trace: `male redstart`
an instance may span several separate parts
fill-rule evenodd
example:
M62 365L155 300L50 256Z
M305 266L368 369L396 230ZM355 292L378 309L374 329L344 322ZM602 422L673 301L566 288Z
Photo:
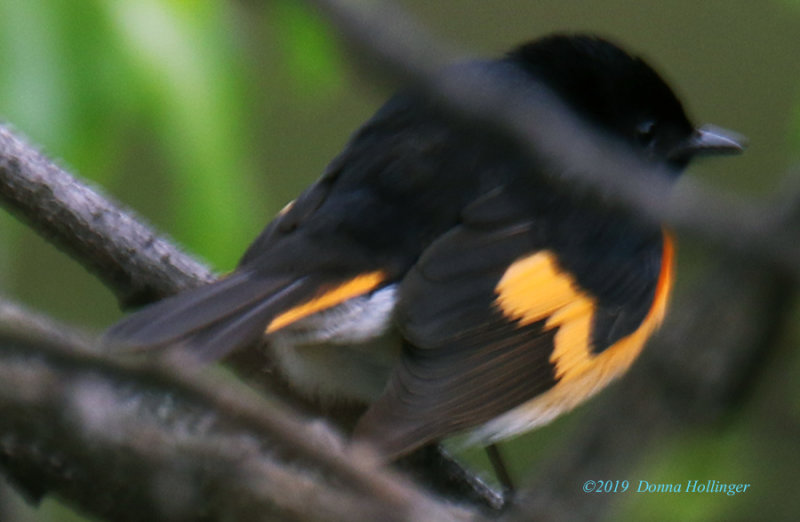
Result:
M165 299L130 316L109 330L109 339L138 349L176 346L213 360L237 349L264 341L289 381L301 391L327 400L354 399L371 404L355 428L354 438L367 441L389 460L454 433L471 430L475 442L492 443L548 422L586 400L628 369L664 316L673 284L674 240L667 231L630 213L577 195L553 179L557 163L544 161L499 139L495 130L465 123L417 88L394 95L353 137L320 178L287 207L256 238L233 273L212 284ZM520 46L498 60L466 63L452 69L515 82L519 86L545 86L588 127L612 138L667 177L676 178L692 158L701 153L739 152L743 147L732 134L691 125L673 91L648 64L598 37L581 35L553 35Z

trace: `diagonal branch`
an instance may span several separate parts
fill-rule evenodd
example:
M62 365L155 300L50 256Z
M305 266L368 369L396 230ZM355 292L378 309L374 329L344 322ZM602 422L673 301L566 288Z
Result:
M763 204L757 204L706 186L697 180L684 179L674 188L669 176L631 154L624 146L586 126L544 86L527 81L522 85L514 78L487 77L474 74L441 74L442 64L449 63L456 54L413 21L403 10L388 2L364 2L357 0L306 0L334 24L357 55L386 75L418 86L457 118L469 124L495 129L500 136L524 150L554 162L559 168L542 170L556 182L571 185L570 189L587 191L607 204L623 207L654 223L664 223L706 240L711 244L786 273L795 281L800 280L800 251L796 223L787 222L800 203L800 190L788 195L779 194Z
M45 157L5 126L0 125L0 203L29 225L46 239L75 259L94 274L114 292L123 307L139 305L150 302L192 286L213 280L213 275L207 267L184 253L167 239L158 235L145 224L142 218L124 209L97 190L80 181Z

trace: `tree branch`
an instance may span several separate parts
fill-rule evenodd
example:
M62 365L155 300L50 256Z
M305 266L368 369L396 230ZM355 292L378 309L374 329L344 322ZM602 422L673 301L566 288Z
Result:
M0 125L0 203L29 225L46 239L82 264L114 292L123 307L139 305L157 300L180 290L213 280L214 276L208 268L183 252L167 239L156 234L145 224L143 219L128 210L123 210L119 205L57 166L12 132L8 127Z
M125 365L93 351L89 346L67 342L40 318L21 324L0 324L0 464L30 498L37 499L46 493L57 493L90 514L114 520L295 520L417 520L477 520L469 511L441 504L398 476L378 468L368 454L349 449L339 437L317 424L300 420L221 379L189 375L173 367ZM84 337L73 333L71 339Z
M36 231L77 260L96 275L115 292L123 307L151 302L182 289L212 281L214 277L208 269L145 225L137 215L118 207L115 203L51 162L5 127L0 126L0 202L20 216ZM443 493L454 494L492 506L499 505L500 497L477 477L466 471L445 455L440 454L423 461L415 460L412 468L426 477L428 485ZM299 394L275 372L273 363L264 350L244 350L231 357L228 363L240 373L250 377L250 382L310 414L323 414L333 419L344 412L324 410ZM431 458L439 462L439 466L429 466Z

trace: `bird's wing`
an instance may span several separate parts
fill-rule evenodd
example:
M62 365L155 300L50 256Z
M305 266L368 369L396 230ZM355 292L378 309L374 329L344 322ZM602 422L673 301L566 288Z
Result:
M475 146L458 153L462 140L426 110L421 110L415 97L395 96L356 135L320 178L272 221L249 247L236 271L216 283L168 298L126 318L107 332L108 344L145 349L180 343L202 360L218 359L235 349L306 316L397 282L417 259L425 244L456 220L465 193L473 189L474 177L463 175L457 185L441 172L463 172L472 161ZM442 165L449 160L451 169Z
M671 243L667 237L639 249L631 271L631 262L603 265L605 286L602 299L583 288L577 276L564 267L557 248L545 246L535 222L521 222L483 229L461 225L433 244L402 282L396 320L407 342L402 362L395 371L383 395L371 406L356 429L356 437L373 442L388 458L406 453L427 442L470 428L485 425L484 439L498 439L540 424L582 401L629 366L663 315L671 279ZM513 409L520 414L494 425L485 424Z
M127 317L108 330L105 336L108 346L139 350L156 349L171 345L182 346L201 362L220 359L235 349L256 341L266 333L276 331L300 319L391 283L390 271L383 268L381 259L364 256L359 246L345 235L335 238L324 230L325 226L335 226L329 218L317 216L319 208L329 200L338 175L338 163L334 162L326 173L280 214L262 233L250 247L235 271L214 283L167 298Z

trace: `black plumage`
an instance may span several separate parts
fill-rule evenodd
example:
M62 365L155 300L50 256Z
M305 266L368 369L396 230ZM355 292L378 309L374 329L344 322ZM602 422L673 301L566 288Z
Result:
M109 340L144 349L176 344L209 360L268 336L267 341L298 324L319 326L308 317L325 317L329 310L356 303L374 325L359 330L353 343L385 334L386 327L400 334L404 347L384 390L357 426L356 437L370 441L391 458L427 442L488 423L555 390L553 406L546 402L545 416L563 411L597 391L583 379L602 360L602 379L626 368L632 357L611 354L611 349L639 351L642 342L624 341L640 334L644 339L660 320L672 274L663 250L672 246L659 227L638 222L635 216L599 205L554 184L542 170L554 164L537 160L537 151L522 151L498 138L496 132L457 119L424 93L409 89L392 97L354 136L322 176L264 230L245 253L236 272L219 282L166 300L129 317L108 331ZM475 73L549 88L589 126L627 145L631 153L660 166L676 177L695 153L735 151L741 147L726 136L699 131L689 122L675 94L646 63L602 39L583 35L556 35L525 44L498 60L475 62L454 67L451 74ZM545 287L520 296L500 285L512 272L551 280L562 301L551 303ZM383 318L368 313L382 288L392 305ZM507 427L491 428L490 439L521 430L510 420ZM548 315L528 320L540 305ZM523 428L540 422L534 418L519 423ZM572 398L565 382L577 382Z

